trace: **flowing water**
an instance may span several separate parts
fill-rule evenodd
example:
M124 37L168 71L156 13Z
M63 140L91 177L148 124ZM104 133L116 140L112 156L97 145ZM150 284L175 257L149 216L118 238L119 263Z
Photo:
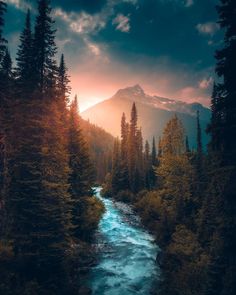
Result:
M98 198L103 201L106 211L100 223L96 239L96 246L98 257L98 262L95 267L91 269L90 286L94 295L126 295L137 294L146 295L152 293L153 287L158 282L159 270L155 261L159 249L154 240L154 237L147 232L141 225L139 219L134 214L129 206L123 203L108 199L102 198L100 194L100 188L96 192Z

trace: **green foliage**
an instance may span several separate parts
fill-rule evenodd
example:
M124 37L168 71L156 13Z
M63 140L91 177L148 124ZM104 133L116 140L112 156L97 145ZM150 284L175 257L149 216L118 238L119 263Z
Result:
M175 155L179 155L183 154L185 150L184 143L184 130L183 125L179 118L175 115L167 124L164 130L163 135L161 141L161 147L162 155L167 154Z
M89 147L89 151L91 156L91 161L93 164L95 171L95 176L96 180L99 184L103 183L107 174L111 172L112 166L112 151L114 144L114 137L101 128L97 126L92 124L88 121L86 121L80 118L80 124Z
M209 256L204 252L199 243L196 235L190 230L183 225L178 225L175 230L172 236L171 241L165 251L164 257L162 261L163 264L166 263L165 271L164 276L169 278L164 282L162 286L162 290L161 294L174 294L178 295L183 294L185 295L204 294L206 290L207 284L204 280L206 279L207 270L209 263ZM168 286L167 282L172 282Z
M156 233L160 232L159 226L161 225L161 219L163 218L162 205L162 200L158 192L155 191L145 192L146 191L139 193L136 199L135 208L139 213L143 221L152 231Z
M92 197L87 197L85 201L86 202L85 209L82 216L83 219L86 220L86 224L83 226L83 230L86 232L90 239L92 235L97 228L100 220L105 211L103 203L95 197L94 196Z
M16 79L18 94L21 98L22 97L30 99L30 95L31 95L34 89L33 80L32 82L33 68L34 61L33 58L33 35L31 29L31 17L29 9L26 16L25 25L25 26L21 34L20 39L20 43L17 54L17 58Z
M6 11L6 3L2 1L0 1L0 68L1 70L1 66L2 58L4 57L6 46L5 48L6 42L6 41L3 36L4 17L4 15Z
M143 150L143 141L141 128L138 128L137 124L138 120L137 110L135 104L133 104L131 112L131 118L130 123L127 124L125 114L122 115L121 122L121 142L119 139L115 140L113 151L113 155L111 179L109 184L105 184L106 188L106 194L115 196L117 194L121 191L125 191L129 190L133 193L136 193L143 189L145 186L149 186L153 185L155 177L149 152L146 151L146 159ZM109 193L107 190L109 186L111 190Z
M34 28L33 51L34 62L33 73L33 79L35 89L39 95L51 95L55 93L56 80L57 74L57 67L55 57L57 50L55 42L55 36L56 30L53 28L54 24L54 20L52 19L51 12L50 0L38 0L38 14L36 17L35 28Z
M119 191L116 196L116 198L119 202L120 201L128 203L133 202L133 201L135 197L135 196L131 191L127 190L122 190L124 191Z
M0 108L0 162L1 166L0 177L0 208L1 214L0 241L0 294L14 294L76 294L79 287L81 260L77 262L76 269L67 265L68 260L74 266L74 258L85 256L87 250L92 257L89 243L84 243L91 238L104 211L103 205L92 194L91 188L93 181L89 149L82 133L75 102L69 112L67 108L68 95L69 91L67 70L63 55L58 69L55 59L56 48L54 39L55 33L53 26L54 22L51 16L50 0L39 0L34 37L31 32L30 13L27 14L25 26L20 38L20 45L18 50L16 71L12 72L12 63L9 52L5 47L0 62L1 87ZM0 5L0 27L1 47L4 43L2 36L3 14L5 7L1 0ZM80 227L79 235L75 236L74 231ZM79 246L85 244L88 248Z

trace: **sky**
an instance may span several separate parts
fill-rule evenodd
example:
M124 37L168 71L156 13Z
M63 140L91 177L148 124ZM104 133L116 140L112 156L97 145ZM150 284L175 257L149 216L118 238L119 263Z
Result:
M217 23L216 0L52 0L53 15L57 31L56 38L58 49L58 57L64 53L71 81L72 95L78 94L80 105L82 111L98 102L111 97L118 89L140 84L147 93L176 99L188 102L199 102L206 106L210 105L210 99L214 77L214 68L215 64L214 51L221 46L222 34ZM10 51L14 58L19 42L19 35L23 27L26 9L30 8L34 17L37 5L37 0L6 0L8 7L6 18L5 35L8 39Z

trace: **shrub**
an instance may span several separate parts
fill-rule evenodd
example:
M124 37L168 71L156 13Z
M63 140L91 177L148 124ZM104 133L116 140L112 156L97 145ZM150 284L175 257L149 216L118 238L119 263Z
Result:
M127 203L132 203L134 201L135 197L135 195L131 192L128 190L122 190L124 191L120 191L115 197L116 200L121 201Z

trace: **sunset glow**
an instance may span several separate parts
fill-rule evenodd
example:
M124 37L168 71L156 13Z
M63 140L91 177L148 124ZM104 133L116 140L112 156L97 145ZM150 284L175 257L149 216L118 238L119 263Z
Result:
M142 86L147 93L168 97L190 102L197 101L209 106L214 74L214 62L213 55L215 48L219 41L219 27L215 24L216 14L214 7L214 1L208 1L200 3L193 1L156 1L154 5L151 0L145 1L122 0L110 1L82 2L75 5L73 1L56 1L52 4L55 6L54 14L57 28L57 43L59 47L58 53L64 53L71 77L72 92L71 96L78 95L80 99L80 107L82 111L94 104L115 94L118 89L138 84ZM30 7L35 11L35 2L25 0L8 0L9 5L8 12L8 19L17 19L17 23L8 28L6 34L12 45L13 56L18 45L19 29L23 24L25 8ZM163 17L167 10L169 15L169 23ZM184 33L180 27L184 25ZM192 40L190 44L185 40ZM206 16L205 11L210 11Z

